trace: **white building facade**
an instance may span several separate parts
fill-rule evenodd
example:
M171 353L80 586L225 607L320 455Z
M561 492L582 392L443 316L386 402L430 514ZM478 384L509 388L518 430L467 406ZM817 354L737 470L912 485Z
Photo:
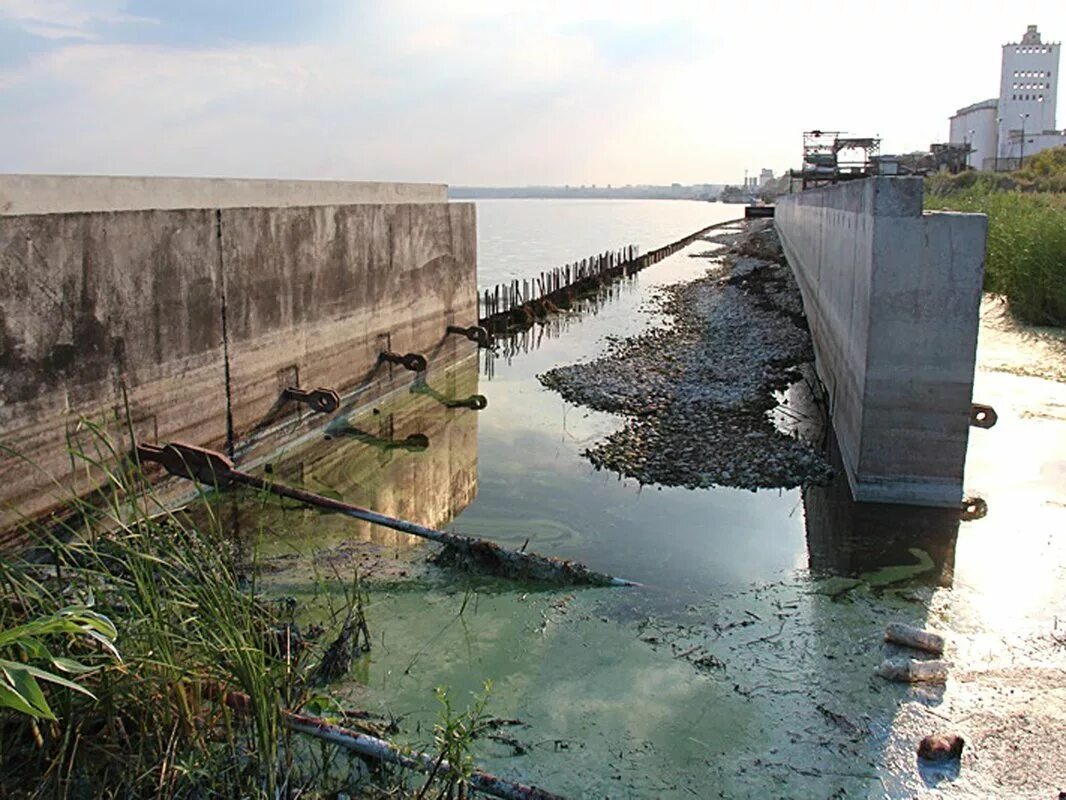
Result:
M999 102L995 97L969 106L959 110L950 119L950 127L949 142L968 144L973 148L968 160L969 167L981 168L987 158L994 158L997 154L999 138L998 134Z
M1052 147L1066 146L1066 131L1056 129L1056 110L1058 90L1060 43L1043 43L1037 26L1031 24L1020 42L1007 43L1002 46L1000 94L998 98L979 102L958 110L950 121L950 142L972 145L970 166L983 169L1016 168L1023 158Z

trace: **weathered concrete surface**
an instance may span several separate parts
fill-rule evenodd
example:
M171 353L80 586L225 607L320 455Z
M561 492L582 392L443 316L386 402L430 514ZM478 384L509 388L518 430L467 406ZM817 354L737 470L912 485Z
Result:
M309 206L320 205L447 202L446 186L442 184L254 179L9 174L0 176L0 215L158 209Z
M0 531L22 515L34 515L59 505L72 487L81 492L100 482L100 475L86 475L87 463L71 464L66 437L73 436L70 446L93 448L93 438L78 421L87 417L120 435L127 401L134 426L145 438L158 436L219 444L225 437L225 392L223 374L222 287L215 243L215 219L211 210L20 216L0 219L0 429L3 443L31 463L0 453ZM51 486L46 476L57 477L60 485Z
M414 378L404 367L377 363L381 351L418 352L430 359L451 358L466 339L445 333L448 324L476 325L476 249L474 205L454 204L363 205L293 209L240 209L222 211L222 255L226 275L227 323L233 422L238 442L267 421L285 384L295 383L305 387L373 387L377 393Z
M853 495L856 500L938 506L956 506L962 499L964 461L967 447L987 223L983 214L922 214L922 179L882 177L817 189L779 199L775 224L800 286L816 352L818 373L829 391L831 411Z
M233 450L243 457L253 458L264 429L309 413L304 406L279 401L286 386L328 387L348 396L349 406L370 402L415 377L401 367L377 366L380 349L424 353L432 364L470 350L470 342L444 333L448 324L476 325L476 236L473 204L430 203L263 209L209 209L0 216L0 443L19 455L0 454L0 531L11 528L23 517L56 510L72 490L80 494L102 485L102 476L70 462L67 438L83 417L101 421L124 448L130 444L122 430L127 404L137 439L148 442L179 440ZM83 431L78 440L86 444L93 438Z

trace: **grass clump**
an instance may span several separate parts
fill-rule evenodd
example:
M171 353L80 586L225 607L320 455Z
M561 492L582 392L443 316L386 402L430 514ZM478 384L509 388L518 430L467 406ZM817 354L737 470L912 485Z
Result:
M1029 193L1016 190L1002 191L992 186L997 176L978 173L963 173L976 176L968 188L948 193L930 193L925 200L928 209L985 213L988 217L988 238L985 277L985 290L1005 296L1014 315L1026 323L1038 325L1066 326L1066 195L1047 192Z
M75 455L108 477L110 492L97 494L96 506L75 501L76 515L55 528L30 531L40 548L34 560L16 559L0 564L3 598L0 604L0 631L18 632L68 606L90 608L95 619L108 621L120 659L100 640L69 630L55 630L46 644L37 636L34 647L6 655L29 666L41 654L61 665L78 664L77 691L50 691L50 715L0 714L0 745L3 751L0 793L10 796L100 797L275 796L287 773L280 716L284 704L301 702L303 667L299 653L280 651L276 641L283 622L278 610L240 584L234 550L217 527L197 527L160 507L137 469L112 452ZM235 691L247 700L239 710L218 700Z
M137 465L116 450L104 434L93 428L94 451L70 454L109 484L89 502L71 497L72 515L50 527L27 523L27 531L37 543L35 554L0 561L0 798L117 798L260 798L329 797L341 789L358 794L376 786L390 797L406 796L404 779L387 776L388 786L357 757L321 743L310 744L284 725L288 712L320 713L334 704L321 687L325 674L335 679L369 643L358 580L336 579L340 589L329 600L333 628L303 635L296 624L294 603L268 599L256 591L254 563L250 566L218 519L212 499L203 494L193 516L164 509ZM440 776L445 782L445 792L454 792L456 775Z

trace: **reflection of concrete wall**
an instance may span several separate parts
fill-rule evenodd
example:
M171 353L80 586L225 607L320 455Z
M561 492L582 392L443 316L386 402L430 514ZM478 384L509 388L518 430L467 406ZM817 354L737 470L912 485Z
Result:
M953 581L955 547L960 521L958 508L932 508L891 504L854 502L843 474L838 444L830 431L830 457L838 476L828 486L809 486L802 491L810 570L817 574L856 576L886 567L914 565L919 561L911 549L917 548L927 553L933 561L933 568L915 578L919 581L949 587Z
M800 286L817 356L817 371L828 389L833 422L839 436L844 465L856 500L957 507L961 500L974 367L986 229L985 216L965 214L922 214L922 179L882 177L816 189L778 199L775 223Z
M306 206L369 203L414 203L445 202L447 186L439 184L203 178L177 178L122 176L0 175L0 215L30 214L157 209Z
M20 514L36 515L57 507L70 487L82 492L100 482L100 476L80 475L65 454L67 436L81 416L105 420L113 428L120 427L126 400L141 441L182 440L210 446L236 446L274 404L285 385L324 386L340 390L371 381L359 400L370 401L410 374L399 368L375 368L379 348L443 354L456 347L444 328L451 322L467 325L476 323L475 218L472 204L430 203L274 208L206 209L0 216L0 428L4 442L61 482L61 489L50 488L40 472L11 457L0 459L0 531L12 526Z
M330 438L317 437L280 455L272 467L277 480L431 527L443 527L472 502L477 490L477 412L466 408L448 409L427 395L397 392L376 406L374 411L335 419L327 429ZM290 547L302 536L312 540L316 546L357 539L405 548L421 541L409 535L355 519L310 510L300 516L306 524L293 524L292 514L277 525ZM477 393L478 363L468 342L454 357L460 360L445 372L432 367L427 381L434 389L450 397L461 398ZM402 448L390 448L385 442L399 443L413 433L426 436L430 445L424 450L409 451Z

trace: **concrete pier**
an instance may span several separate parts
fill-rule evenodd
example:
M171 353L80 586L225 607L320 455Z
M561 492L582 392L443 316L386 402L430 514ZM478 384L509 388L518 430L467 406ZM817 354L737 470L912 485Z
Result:
M128 420L138 441L182 440L254 458L259 434L267 423L311 416L306 407L282 400L287 386L333 388L356 404L368 403L414 378L412 372L377 361L381 350L422 353L431 361L453 361L475 345L445 332L448 324L476 325L476 224L473 204L445 202L444 187L400 184L317 184L309 182L192 181L176 202L171 179L136 179L137 188L95 198L81 196L85 178L70 178L72 202L63 192L63 179L47 178L58 212L0 215L0 443L19 455L0 454L0 531L99 487L104 477L69 456L70 447L93 447L93 436L81 420L91 420L112 431L122 449L131 445L124 431ZM12 208L30 207L24 176L0 179L0 197L14 198ZM71 206L119 207L143 202L145 209L70 211ZM170 204L194 200L201 206L174 209ZM277 188L277 206L270 206L270 188ZM219 204L210 204L212 187L217 188Z
M8 174L0 176L0 215L163 209L316 206L328 205L447 202L447 187L443 184L256 179Z
M984 215L922 212L923 184L922 179L879 177L810 190L778 199L774 222L800 287L815 348L817 372L826 387L845 469L855 500L949 507L959 505L963 496L963 472L968 439L987 225Z

